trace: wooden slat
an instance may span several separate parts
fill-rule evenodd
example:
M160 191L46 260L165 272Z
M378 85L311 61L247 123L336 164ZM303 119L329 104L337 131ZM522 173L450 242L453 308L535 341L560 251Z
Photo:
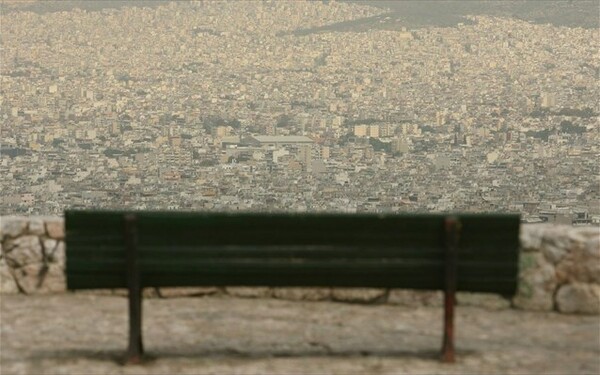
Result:
M410 260L438 260L443 259L443 251L439 249L382 248L320 248L304 249L296 247L283 248L275 247L264 248L260 247L234 247L222 248L214 246L210 247L191 247L187 246L166 248L156 247L144 247L140 249L140 258L148 260L161 260L180 259L181 263L211 258L224 259L252 258L266 260L273 258L334 260L339 259L352 259L359 260L363 259ZM90 261L100 259L120 259L124 261L125 257L123 249L119 247L102 247L97 249L92 246L70 247L69 260L77 259ZM499 262L516 259L517 254L508 254L502 251L488 252L471 251L459 253L459 261L482 261Z
M441 227L442 217L394 217L387 218L358 216L356 222L348 224L351 216L341 215L326 217L326 221L320 217L313 217L309 220L290 215L275 219L265 216L236 217L217 215L218 220L206 215L194 216L184 215L184 220L177 213L174 219L166 220L163 213L140 213L140 244L169 245L310 245L367 245L372 244L383 245L435 247L442 247ZM476 248L480 251L487 249L494 250L509 242L514 249L518 248L518 238L514 234L518 229L518 221L513 218L509 222L501 217L494 217L483 220L479 217L476 221L467 217L461 238L461 246L465 249ZM123 230L118 220L104 218L93 225L78 225L76 229L69 229L69 236L75 241L122 243L120 236L96 237L92 234L98 233L97 228L118 233ZM415 221L409 227L406 221ZM491 220L499 222L483 224Z
M325 276L337 280L332 285L352 285L359 280L369 279L384 280L391 285L408 285L421 279L438 280L433 289L440 289L442 286L443 262L354 262L350 261L324 262L308 262L292 263L288 261L272 260L267 262L251 259L244 261L229 261L193 263L183 265L179 262L141 262L141 274L144 279L155 280L170 280L170 283L180 283L185 286L191 276L208 279L239 279L243 275L249 275L249 278L242 281L251 285L273 285L274 280L297 277L299 281L295 281L293 285L300 286L311 286L316 281ZM471 264L458 265L458 283L467 282L467 286L488 281L491 275L497 279L505 281L515 280L515 271L513 265L484 264L475 263ZM106 262L80 263L75 262L71 264L73 273L87 274L88 276L125 274L126 268L123 262ZM157 281L153 286L164 286Z
M213 257L230 258L249 256L260 258L279 257L320 258L336 258L340 257L362 259L376 258L403 259L411 258L422 259L440 259L443 255L443 249L437 248L385 247L321 247L313 246L309 247L289 246L229 246L225 247L213 246L178 246L164 247L156 246L140 246L141 257L148 258L160 258L180 256L185 256L191 258L209 258ZM488 249L465 249L458 253L464 259L478 259L501 260L511 258L513 251L505 251L496 247L495 251Z
M268 269L275 268L283 269L287 267L294 268L330 267L344 267L348 266L359 267L391 267L414 268L442 267L444 263L441 259L432 260L414 259L349 259L341 258L324 260L320 259L280 258L259 259L255 258L235 258L225 259L221 258L185 259L140 259L140 266L143 271L150 270L154 271L163 269L170 270L164 272L173 272L178 269L183 272L187 270L192 271L206 267L212 267L221 269L225 272L238 266L249 266ZM120 258L104 259L75 259L69 261L72 269L98 270L104 270L108 273L120 272L120 268L125 267L125 260ZM508 262L487 262L467 261L463 260L456 265L465 272L476 272L480 269L486 269L486 272L504 272L515 269L514 263Z

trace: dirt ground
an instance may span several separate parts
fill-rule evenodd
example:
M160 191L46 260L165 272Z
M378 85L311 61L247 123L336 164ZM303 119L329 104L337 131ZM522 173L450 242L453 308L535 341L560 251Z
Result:
M473 307L457 307L457 363L451 365L438 362L443 310L437 307L412 308L386 305L365 305L329 302L299 302L271 299L243 299L224 296L197 298L151 299L144 300L144 339L147 355L142 365L121 365L127 340L127 299L122 297L78 294L32 296L1 295L0 370L1 375L19 374L358 374L600 374L600 317L525 312L511 309L494 311Z

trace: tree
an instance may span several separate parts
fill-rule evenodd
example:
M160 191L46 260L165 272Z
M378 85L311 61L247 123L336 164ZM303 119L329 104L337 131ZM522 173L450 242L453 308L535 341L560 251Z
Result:
M566 120L562 120L560 124L560 128L561 132L571 134L581 134L585 132L586 128L582 126L575 125L570 121Z
M291 118L291 117L286 114L283 114L277 117L276 127L288 127L290 124L292 119Z

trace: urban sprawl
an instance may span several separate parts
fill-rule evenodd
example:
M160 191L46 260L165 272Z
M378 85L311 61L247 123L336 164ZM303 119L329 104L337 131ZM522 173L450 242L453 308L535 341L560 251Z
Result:
M77 9L52 13L12 12L1 15L0 169L1 214L57 214L68 208L350 212L402 213L407 212L519 212L527 222L600 223L599 130L599 30L529 23L518 19L471 16L470 22L450 27L376 29L360 32L322 30L322 26L384 14L387 10L358 4L334 2L176 2L156 7L128 7L89 12Z

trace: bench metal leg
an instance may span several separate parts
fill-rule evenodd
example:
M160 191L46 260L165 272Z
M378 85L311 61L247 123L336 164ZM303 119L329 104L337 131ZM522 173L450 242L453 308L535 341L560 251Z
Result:
M129 342L127 354L127 363L133 364L140 363L143 353L142 330L142 297L140 291L136 291L129 289Z
M446 254L445 269L444 310L444 335L442 349L442 361L449 363L455 362L454 329L454 314L456 298L457 270L456 272L457 264L458 243L461 224L457 217L447 217L445 221Z
M137 249L136 217L132 214L125 215L125 236L127 252L127 277L128 291L129 313L129 342L127 354L127 363L130 364L140 363L143 353L142 330L142 294Z
M454 317L455 297L454 293L445 292L444 297L444 335L442 349L442 361L444 362L451 363L455 362L454 330Z

